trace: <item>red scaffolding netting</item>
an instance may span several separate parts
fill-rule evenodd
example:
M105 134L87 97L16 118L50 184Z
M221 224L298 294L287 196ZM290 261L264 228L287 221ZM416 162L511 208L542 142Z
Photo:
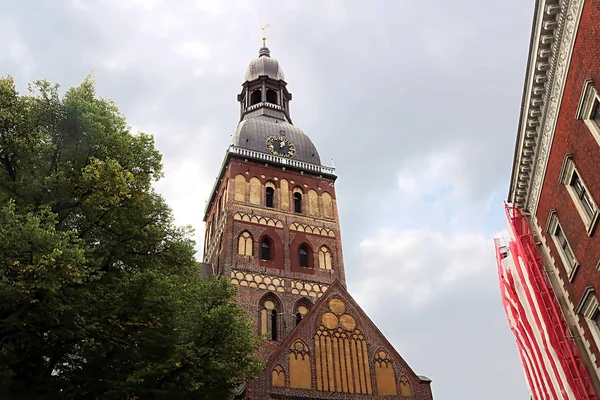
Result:
M598 400L589 375L582 360L562 312L555 294L546 274L545 268L527 220L516 207L505 204L505 209L509 227L512 232L513 239L508 245L515 260L516 269L526 269L527 271L518 270L519 275L531 289L530 301L534 302L539 311L536 315L532 325L546 327L543 337L548 341L544 344L552 347L556 355L558 365L554 365L555 361L554 357L550 357L549 365L538 366L538 368L552 369L555 374L559 368L564 372L566 382L578 400ZM508 248L496 239L496 250L502 289L503 302L506 308L507 303L505 287L505 278L502 274L502 261L506 256ZM530 386L537 385L532 372L524 365ZM521 355L523 359L523 344L519 342L519 335L515 332ZM561 381L560 392L567 396ZM540 375L548 371L537 371Z

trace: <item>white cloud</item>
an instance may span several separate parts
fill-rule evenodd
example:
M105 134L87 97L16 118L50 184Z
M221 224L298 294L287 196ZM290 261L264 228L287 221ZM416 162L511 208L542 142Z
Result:
M423 230L388 229L377 232L374 236L364 239L360 244L360 264L365 266L366 274L353 286L358 296L369 304L377 299L367 294L383 290L399 301L407 302L415 306L423 306L450 294L470 280L476 280L483 274L489 273L490 269L494 262L492 239L476 233L458 233L449 235Z
M196 8L200 11L209 15L213 17L221 15L230 11L233 9L240 10L244 10L248 9L251 5L255 3L244 0L226 0L228 1L220 0L194 0L194 4ZM268 8L268 6L263 5L264 8Z
M21 35L18 16L9 13L4 15L0 13L0 36L6 47L3 51L0 51L0 64L9 63L18 66L24 74L28 74L33 66L33 58L28 47L25 44Z
M185 58L192 58L202 60L206 59L210 57L210 47L207 45L199 41L183 41L176 44L173 48L174 53Z
M468 163L468 149L461 146L456 145L442 150L435 150L419 157L408 159L397 174L398 185L403 194L415 198L422 198L435 195L441 196L445 199L454 201L467 200L472 188L472 184L468 180L471 176L467 170L471 167Z
M204 209L206 205L207 195L211 190L215 179L207 179L210 175L202 168L202 164L191 159L187 159L180 162L168 159L164 161L164 171L168 179L163 179L156 184L157 191L162 194L173 211L176 224L180 226L193 226L195 230L194 240L196 241L197 259L201 259L204 237L204 233L202 220L204 216Z
M432 376L435 396L463 400L513 398L523 397L521 370L499 298L492 238L501 223L486 221L490 207L502 215L497 193L505 190L513 142L514 112L518 109L530 22L531 7L518 0L497 6L474 7L471 0L461 0L449 6L440 0L428 5L419 0L365 2L330 0L324 2L267 0L259 7L247 0L197 0L182 2L163 0L71 0L72 4L12 2L9 6L16 14L0 11L0 34L13 49L0 52L1 71L14 74L23 88L29 79L46 77L67 87L77 83L91 70L96 70L99 94L114 99L132 126L155 135L157 148L164 154L165 178L156 186L173 209L177 224L194 225L198 249L202 249L204 205L240 114L234 97L239 91L244 70L260 45L260 25L270 22L269 45L285 71L293 98L292 119L313 138L325 163L333 153L340 176L337 193L342 222L347 275L351 293L416 371ZM493 47L482 46L477 31L507 38ZM468 375L471 382L465 390L464 377ZM498 375L507 383L498 388ZM516 28L506 31L507 22Z

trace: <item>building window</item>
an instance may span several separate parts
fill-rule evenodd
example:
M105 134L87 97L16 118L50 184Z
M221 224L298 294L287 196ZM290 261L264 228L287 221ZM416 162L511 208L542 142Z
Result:
M238 254L246 256L252 256L253 254L253 242L252 237L249 232L245 231L240 234L240 235L238 239Z
M579 265L565 232L558 220L556 212L552 209L548 222L547 231L551 236L567 273L569 280L572 280Z
M565 185L584 223L588 235L592 235L598 220L598 207L591 195L580 174L576 167L571 154L567 154L563 162L560 178L560 182Z
M577 173L578 172L574 172L570 183L577 195L585 211L589 218L593 217L595 212L593 202L592 202L589 194L583 184Z
M310 268L311 266L311 252L309 246L306 244L301 244L299 248L299 263L301 267L306 268Z
M278 337L278 333L277 324L278 314L276 309L271 310L271 340L273 341L277 341Z
M266 187L266 206L269 207L274 207L274 189L271 187Z
M294 211L297 213L301 213L302 211L302 194L299 192L295 192L293 196L294 200Z
M591 117L594 121L596 124L596 125L600 127L600 100L597 98L596 98L593 109Z
M280 336L279 333L279 327L278 318L283 309L281 303L277 297L277 296L272 293L267 293L259 303L260 317L260 331L261 335L269 340L277 341Z
M273 90L269 89L267 91L267 102L274 104L278 104L277 97L277 92Z
M251 106L259 103L262 101L261 92L261 90L256 90L251 93L250 102L250 104Z
M295 313L296 320L296 324L297 326L308 312L312 306L311 302L305 298L301 298L296 304L295 308L296 314Z
M600 144L600 96L593 83L593 79L587 79L584 83L579 105L576 115L577 119L583 120L598 143Z
M571 249L569 245L566 237L560 225L558 225L556 229L554 234L558 241L560 247L568 262L568 264L573 265L575 261L575 258Z
M332 255L328 248L326 246L322 246L319 251L319 267L322 269L331 270L332 268Z
M272 258L272 247L273 247L271 239L269 237L265 237L262 241L261 246L261 259L264 260L271 260Z
M576 310L577 314L583 315L587 323L593 338L598 346L600 346L600 306L596 297L593 286L588 286L584 291Z
M600 331L600 311L597 306L593 319L595 327L595 328L599 333Z

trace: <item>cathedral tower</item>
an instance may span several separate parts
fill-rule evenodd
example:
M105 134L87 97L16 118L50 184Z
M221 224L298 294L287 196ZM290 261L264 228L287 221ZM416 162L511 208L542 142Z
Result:
M322 165L320 155L310 138L291 122L290 105L292 98L279 63L271 57L269 49L263 45L257 58L249 64L238 100L240 104L240 121L224 159L205 211L204 263L211 266L212 274L225 277L238 287L237 299L254 321L255 333L265 341L261 354L268 362L262 376L244 386L239 395L242 399L295 398L326 398L328 392L342 393L347 400L381 395L420 400L431 400L430 380L415 374L347 292L335 190L335 168Z
M205 214L206 227L204 261L211 264L215 274L227 276L239 287L240 302L257 318L257 333L276 341L283 339L296 325L335 279L345 284L339 225L334 186L336 177L334 168L321 165L319 153L310 138L291 122L290 109L292 94L288 91L283 72L277 61L270 57L269 48L261 47L258 58L251 61L246 72L242 90L238 97L240 105L240 120L231 145L228 150Z

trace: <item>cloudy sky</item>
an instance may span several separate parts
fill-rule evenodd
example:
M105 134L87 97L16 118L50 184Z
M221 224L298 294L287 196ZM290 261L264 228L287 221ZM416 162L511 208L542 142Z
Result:
M279 59L294 97L290 110L295 123L312 137L327 165L333 155L338 174L337 193L349 290L417 373L433 378L434 397L440 400L529 399L518 356L500 301L492 238L504 229L503 204L508 188L534 1L429 0L364 1L348 0L205 0L0 0L0 75L13 74L23 92L31 79L46 78L67 87L79 84L89 72L95 71L99 95L114 99L134 129L152 133L164 158L166 178L157 186L173 207L178 223L195 226L199 245L203 239L202 211L240 114L236 99L248 61L258 54L261 24L271 23L268 43L273 57Z

